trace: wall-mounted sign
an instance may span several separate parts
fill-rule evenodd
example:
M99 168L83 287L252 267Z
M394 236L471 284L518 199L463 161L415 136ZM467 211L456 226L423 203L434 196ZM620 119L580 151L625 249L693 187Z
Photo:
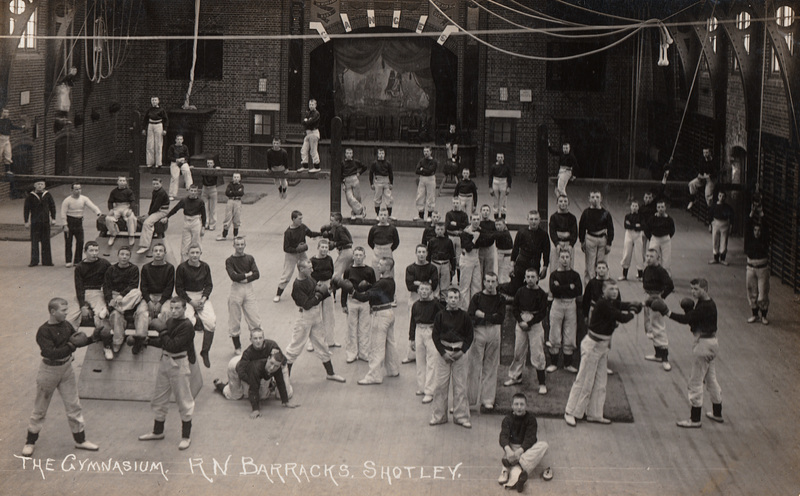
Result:
M419 19L418 24L416 29L416 33L422 33L425 27L428 17L427 15L421 15Z
M339 4L340 0L312 0L310 7L310 22L319 22L326 30L330 28L330 26L338 21L340 8Z
M343 25L346 32L351 32L352 30L352 26L349 20L349 16L345 13L341 13L340 15L342 22Z
M454 25L450 24L444 30L436 42L440 45L443 45L447 40L452 33L458 31L458 27Z

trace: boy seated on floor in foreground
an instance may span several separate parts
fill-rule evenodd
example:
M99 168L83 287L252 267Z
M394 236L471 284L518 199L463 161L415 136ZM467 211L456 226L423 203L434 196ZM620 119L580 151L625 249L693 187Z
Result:
M509 489L515 489L519 492L523 492L524 484L543 458L549 446L546 442L537 440L537 422L533 414L527 410L527 397L522 393L516 393L512 398L512 413L506 415L502 422L501 432L499 438L500 444L504 451L502 460L503 468L498 483ZM549 467L544 470L542 477L546 480L552 479L552 471Z

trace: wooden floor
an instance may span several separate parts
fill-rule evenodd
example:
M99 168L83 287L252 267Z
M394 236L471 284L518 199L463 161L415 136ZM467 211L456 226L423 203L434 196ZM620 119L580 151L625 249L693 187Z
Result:
M211 354L212 369L203 369L205 388L197 398L191 449L179 452L180 424L174 404L168 417L164 442L141 443L135 438L152 428L152 413L147 402L82 401L89 439L101 446L99 453L75 451L60 400L54 399L32 461L19 458L35 393L35 378L39 363L34 331L47 317L47 299L65 295L74 306L72 271L63 267L63 238L52 238L55 268L27 268L29 245L21 242L0 242L0 279L5 297L0 300L2 361L0 440L0 495L33 494L349 494L480 495L504 492L495 482L500 471L499 416L474 414L471 431L450 424L429 428L430 411L414 394L414 365L404 365L399 379L387 379L382 386L362 387L355 383L366 373L367 363L346 364L341 348L333 352L333 365L347 380L346 385L326 381L319 359L305 352L297 361L292 376L298 410L288 410L271 401L260 419L248 420L249 403L225 401L211 390L213 377L223 378L233 349L227 334L227 298L229 289L223 261L232 251L231 243L213 241L217 232L205 234L203 258L211 264L216 285L211 300L218 316L218 333ZM688 294L688 281L695 276L706 276L720 311L718 374L723 391L725 424L704 421L702 429L682 430L674 422L689 415L686 386L691 367L691 335L687 328L669 322L671 373L642 358L651 351L639 319L618 329L609 361L624 381L635 419L633 424L567 426L562 419L544 419L539 421L539 437L551 446L542 463L554 469L555 479L546 483L536 474L525 487L528 494L647 495L800 495L800 367L800 307L791 290L773 278L769 326L745 324L748 314L741 238L730 241L729 267L709 266L710 236L704 227L680 209L673 209L678 229L673 248L676 294L667 300L672 309ZM270 185L247 185L248 191L263 189L271 194L245 209L242 230L263 274L256 284L265 331L282 346L288 345L296 309L289 297L278 304L271 302L283 262L282 237L293 209L300 209L312 230L328 220L328 184L324 181L303 181L282 201ZM512 194L510 222L524 222L525 213L536 205L535 184L517 180ZM395 216L409 220L414 213L412 176L397 177ZM419 229L403 228L396 257L399 274L413 259L413 247L422 235ZM628 190L609 190L606 199L620 232ZM400 290L395 335L402 350L406 346L407 292ZM0 202L0 222L22 222L22 200ZM620 285L624 299L642 299L641 285L631 281ZM620 275L621 234L610 255L612 276ZM90 185L83 190L103 207L109 188ZM586 191L571 187L574 214L586 206ZM167 241L177 250L182 220L171 221ZM366 244L367 226L352 226L356 246ZM344 342L344 318L337 312L336 340ZM53 191L58 205L68 190L63 185ZM96 229L87 221L87 239L93 238ZM132 471L148 461L147 473ZM442 198L441 210L449 210L449 198ZM78 372L84 353L78 352L75 367ZM489 197L481 187L481 204ZM580 256L575 270L583 270Z

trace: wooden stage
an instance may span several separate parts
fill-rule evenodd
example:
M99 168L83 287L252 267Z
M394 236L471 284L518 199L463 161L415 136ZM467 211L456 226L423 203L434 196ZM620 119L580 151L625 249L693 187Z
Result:
M29 245L23 242L0 242L0 279L5 297L0 302L4 323L0 335L5 358L0 362L2 410L0 449L0 495L106 494L111 495L222 494L471 495L504 494L496 481L501 469L498 439L501 417L473 412L471 431L452 424L429 427L430 408L414 395L414 365L402 365L400 377L369 388L356 385L368 369L366 362L346 363L343 349L333 350L334 369L348 379L346 385L325 381L323 368L314 354L302 353L291 373L298 409L284 409L272 399L262 406L262 418L250 421L248 401L231 402L212 392L213 378L223 378L234 349L227 335L229 285L223 260L233 252L231 241L215 242L217 231L205 233L203 259L211 264L215 284L211 299L218 317L217 335L211 354L212 369L201 368L205 386L196 399L191 448L179 452L180 420L172 404L163 441L142 443L135 437L152 429L153 414L147 402L83 400L87 437L101 447L97 453L75 451L61 402L54 397L32 461L19 459L34 398L39 351L34 339L37 327L47 319L46 304L51 296L64 296L75 306L72 270L64 268L62 237L52 238L55 267L28 268ZM672 253L677 292L666 300L673 310L689 293L688 280L706 276L719 310L720 354L716 362L724 400L724 425L704 419L702 429L680 430L674 422L689 416L686 386L691 368L692 337L688 328L669 322L671 373L642 358L652 350L643 332L641 317L618 329L610 356L611 367L622 377L635 419L634 423L605 426L582 423L573 429L560 419L539 419L539 439L549 442L549 451L525 490L528 495L792 495L800 493L800 429L796 423L800 404L800 324L800 305L790 290L773 277L769 326L744 322L749 315L741 237L730 240L729 267L706 265L712 249L706 227L678 208L671 210L678 227ZM248 190L268 192L268 196L244 208L242 232L262 272L256 284L264 330L283 347L288 344L297 310L287 293L279 304L271 302L283 263L282 237L294 209L302 210L306 224L315 230L328 221L328 181L303 181L281 201L273 184L247 184ZM609 258L613 277L620 275L623 205L630 190L610 187L606 195L618 232ZM519 180L511 193L509 222L523 223L526 211L536 206L536 185ZM406 220L413 216L413 177L402 175L395 181L395 216ZM398 275L413 259L413 247L422 235L419 229L400 228L401 244L396 254ZM395 336L401 353L407 346L408 292L399 289ZM0 202L0 222L21 222L22 200ZM572 211L577 214L587 205L585 188L571 185ZM172 218L166 240L175 250L179 246L182 218ZM88 185L83 192L104 207L109 186ZM620 283L624 299L643 299L641 285L633 281ZM368 226L350 226L356 245L365 245ZM345 341L345 318L339 310L336 315L336 341ZM67 193L68 185L52 189L58 206ZM547 483L538 476L549 465L556 477ZM95 227L86 221L87 240L96 236ZM78 352L73 366L79 373L84 351ZM449 210L449 198L437 198L440 209ZM489 198L481 181L480 203ZM578 257L575 269L582 273L583 259ZM147 473L132 470L147 462ZM362 184L362 194L367 200L371 191Z
M386 152L386 158L393 166L394 172L413 172L418 161L423 158L423 148L431 145L434 158L439 161L440 167L447 159L445 147L431 142L421 143L414 143L391 141L358 141L342 140L342 154L346 148L353 148L355 158L368 166L375 161L378 147L384 148ZM266 168L266 151L272 147L271 143L255 143L233 142L226 144L234 149L234 167L241 167L243 156L249 153L248 168ZM459 153L462 157L462 165L470 167L474 172L477 159L477 147L473 145L459 145ZM303 141L288 140L281 145L289 153L290 161L296 167L300 162L300 149ZM330 139L320 140L318 149L322 168L330 170Z

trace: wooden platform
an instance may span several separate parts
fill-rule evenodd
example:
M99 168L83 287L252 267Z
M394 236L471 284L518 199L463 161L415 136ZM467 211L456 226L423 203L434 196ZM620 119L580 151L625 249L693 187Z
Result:
M102 343L94 343L87 348L79 379L79 397L86 399L140 401L149 402L152 398L162 352L160 348L148 346L137 355L133 355L129 346L123 345L119 353L115 354L114 360L109 361L104 358ZM191 374L190 383L193 396L197 397L204 384L198 361L190 366ZM175 401L173 395L170 401Z

